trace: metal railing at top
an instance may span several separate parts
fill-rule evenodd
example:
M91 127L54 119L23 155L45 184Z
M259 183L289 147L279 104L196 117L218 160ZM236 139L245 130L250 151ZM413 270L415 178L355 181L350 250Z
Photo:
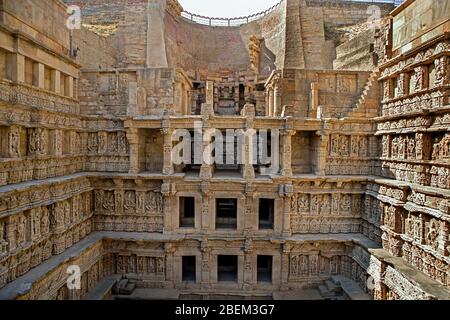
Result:
M193 22L204 25L215 26L229 27L238 26L257 20L265 16L273 11L281 5L286 0L282 0L270 8L264 11L254 14L243 17L227 18L213 17L209 17L191 13L187 11L183 11L181 14L182 17ZM404 0L341 0L344 2L348 1L349 2L379 3L382 4L392 4L396 6L400 5Z
M193 22L205 25L214 26L222 26L226 27L239 26L259 19L265 16L273 11L280 6L286 0L282 0L270 8L264 11L254 14L243 17L227 18L209 17L191 13L186 11L181 12L181 16Z

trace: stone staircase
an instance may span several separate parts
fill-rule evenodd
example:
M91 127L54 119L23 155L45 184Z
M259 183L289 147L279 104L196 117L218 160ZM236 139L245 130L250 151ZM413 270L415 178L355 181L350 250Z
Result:
M376 68L371 74L368 79L363 91L360 97L354 106L347 115L346 118L373 118L378 116L379 112L379 86L378 79L380 75L380 71Z
M324 284L320 285L319 285L318 289L321 296L326 300L344 300L345 298L342 288L331 280L325 280Z

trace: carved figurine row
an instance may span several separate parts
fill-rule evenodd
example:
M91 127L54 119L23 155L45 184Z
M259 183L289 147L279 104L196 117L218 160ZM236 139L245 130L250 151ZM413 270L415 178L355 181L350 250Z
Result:
M96 155L107 154L114 154L127 155L129 151L129 144L127 139L126 132L120 131L115 132L92 132L88 134L87 147L88 153Z
M329 156L348 157L369 157L369 140L368 136L346 135L332 134L330 140L330 145Z
M343 193L323 194L313 194L299 193L291 197L291 213L295 215L297 214L314 215L347 215L360 216L361 214L363 196L360 194L347 194Z
M164 197L160 192L127 190L95 190L95 209L97 213L106 213L117 214L121 212L133 215L139 214L144 215L160 215L163 213L164 205Z

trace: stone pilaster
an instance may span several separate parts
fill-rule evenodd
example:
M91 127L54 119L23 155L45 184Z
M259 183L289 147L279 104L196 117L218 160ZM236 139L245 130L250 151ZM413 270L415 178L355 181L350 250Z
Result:
M168 175L172 175L174 172L174 168L172 156L172 139L173 129L166 127L160 130L163 136L163 174Z
M316 155L317 153L317 158L315 159L316 163L316 170L315 174L320 175L325 175L326 166L326 162L328 150L328 145L330 137L328 133L320 131L315 134L320 137L319 138Z
M282 245L281 252L281 283L280 288L283 292L289 290L289 275L290 269L289 271L290 257L291 247L289 243L285 243Z
M127 133L127 138L129 143L130 153L130 158L129 173L131 174L135 174L139 173L140 169L138 168L140 167L139 162L139 140L138 129L134 128L128 128Z
M254 267L256 263L255 255L253 253L253 245L252 241L249 237L245 242L244 247L244 262L243 285L243 290L248 291L254 290L253 289L254 284L255 286Z
M202 260L201 263L201 286L202 290L206 290L210 289L211 275L211 249L208 245L208 240L204 239L201 243Z
M33 85L39 88L44 89L45 87L45 65L41 63L34 63L33 66Z
M291 222L291 204L292 198L294 195L293 189L293 185L291 184L286 184L284 185L280 185L280 196L284 198L283 214L282 225L282 234L285 238L292 235Z
M164 197L164 233L169 233L169 234L173 231L175 227L174 222L175 213L174 211L175 205L174 205L176 200L174 186L169 182L164 182L161 187L161 192Z
M292 136L295 135L296 131L294 130L286 130L282 132L281 131L282 141L282 154L281 171L281 175L289 177L292 176Z
M54 93L59 94L61 94L61 72L53 69L51 72L51 89Z
M12 53L11 56L10 63L8 67L7 65L8 71L8 73L10 77L13 82L21 83L25 82L25 58L23 55L16 53Z

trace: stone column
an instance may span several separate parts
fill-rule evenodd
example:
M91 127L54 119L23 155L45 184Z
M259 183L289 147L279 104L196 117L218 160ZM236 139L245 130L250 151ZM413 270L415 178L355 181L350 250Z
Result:
M280 114L281 96L280 85L278 80L275 84L274 91L273 96L274 94L273 100L274 98L274 103L273 110L274 108L273 115L274 116L279 116Z
M37 63L37 62L33 64L33 85L39 88L44 89L45 87L45 65L41 63Z
M74 98L74 78L70 76L67 76L65 80L65 93L67 97Z
M61 94L61 75L60 71L56 70L52 70L51 73L51 90L58 95Z
M21 83L25 82L25 57L22 55L17 53L13 53L10 57L11 57L9 66L8 64L7 66L8 70L7 74L8 73L10 77L13 82Z
M164 144L163 149L163 174L167 175L171 175L174 173L174 169L172 157L172 137L173 129L166 127L160 130L163 135Z
M130 154L130 158L129 173L131 174L135 174L139 173L140 169L139 156L139 140L138 129L136 128L128 128L127 133L127 138L129 142Z
M212 106L214 106L214 82L212 81L207 81L206 84L206 104L208 104Z
M442 221L440 223L440 227L438 241L438 245L437 252L438 252L442 255L446 255L446 251L450 251L450 245L449 241L450 241L448 234L449 234L449 226L446 222Z
M281 175L289 177L292 176L292 163L291 165L292 159L292 136L297 132L294 130L286 130L282 132L281 131L283 148L282 152Z
M270 86L268 90L269 90L268 93L269 99L268 97L269 104L268 109L269 107L269 116L275 116L274 111L274 92L272 87Z

